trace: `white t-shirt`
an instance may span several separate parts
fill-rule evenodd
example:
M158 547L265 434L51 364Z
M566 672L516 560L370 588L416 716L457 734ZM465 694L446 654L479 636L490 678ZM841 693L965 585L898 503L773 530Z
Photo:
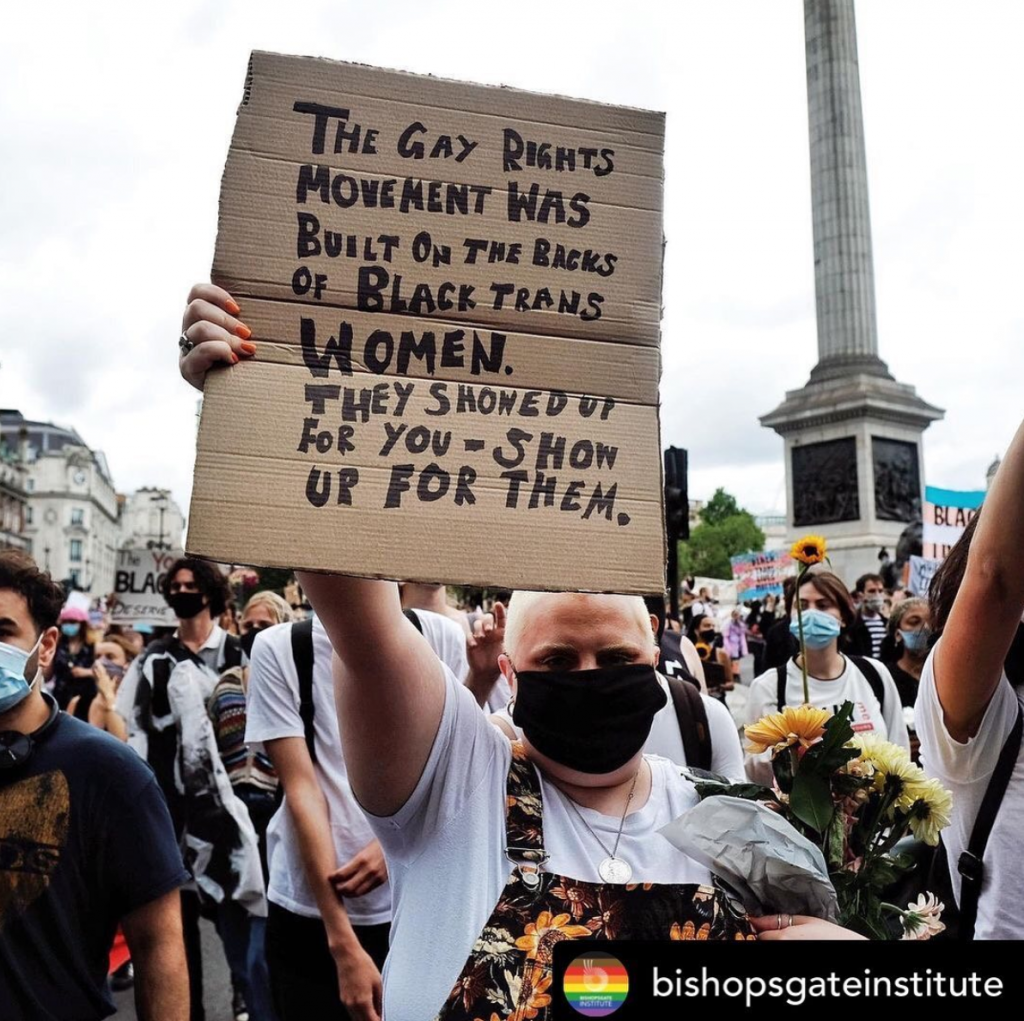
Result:
M808 692L811 706L832 710L848 700L855 704L852 725L855 732L873 734L909 750L910 743L898 690L887 668L880 662L871 660L882 681L884 693L884 706L880 706L869 681L848 657L844 657L845 665L842 675L832 681L808 677ZM778 711L778 673L774 668L760 675L751 683L745 709L745 724L752 724L765 715ZM757 755L746 754L746 771L751 780L768 786L772 784L771 755L770 750ZM791 659L787 667L786 705L798 706L804 703L802 671Z
M724 704L718 700L701 694L707 716L712 749L710 770L736 782L745 782L744 754L732 716ZM668 697L668 702L655 716L650 733L643 750L645 754L659 756L681 765L687 765L682 736L666 678L659 672L656 677ZM507 710L507 705L503 705L493 713L521 734L521 729L516 726Z
M350 788L339 733L333 687L331 643L318 618L313 621L314 666L313 675L314 735L317 757L314 770L328 807L332 835L338 867L347 862L374 839L374 834ZM291 625L283 624L261 631L254 644L251 657L247 707L246 743L253 745L280 738L306 736L299 712L299 686L291 648ZM267 833L269 877L268 900L296 914L317 919L320 915L316 900L306 880L300 854L297 833L286 798L270 822ZM360 898L346 898L344 905L353 925L375 925L391 920L391 891L387 883Z
M976 735L963 744L948 734L934 679L934 648L923 669L915 709L915 722L921 743L921 766L953 793L952 823L942 832L954 894L960 901L961 879L956 864L966 848L983 798L1002 749L1016 721L1019 702L1024 705L1024 690L1015 690L1003 676L987 708ZM975 928L975 939L1024 939L1024 868L1021 864L1021 837L1024 832L1024 753L1019 753L983 855L984 875Z
M467 641L465 632L454 619L433 611L414 609L421 626L423 635L441 661L447 665L458 679L465 680L468 673Z
M514 866L504 857L506 781L511 758L511 742L481 711L470 691L448 673L444 712L428 762L413 794L394 816L370 819L386 852L395 895L391 945L384 971L384 1016L395 1020L433 1018L449 994L495 907ZM673 847L657 831L698 803L694 788L667 759L650 757L653 783L649 802L625 820L618 854L632 864L635 881L665 883L710 883L710 872ZM585 881L601 882L596 868L606 853L562 793L542 780L544 846L550 857L544 870ZM614 843L620 820L578 808L609 849Z

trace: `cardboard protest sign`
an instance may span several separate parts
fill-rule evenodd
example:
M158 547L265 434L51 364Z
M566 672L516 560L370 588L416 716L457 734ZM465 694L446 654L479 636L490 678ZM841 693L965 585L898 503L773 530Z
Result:
M118 552L118 559L115 574L114 594L116 602L111 611L110 619L112 624L146 624L154 626L177 626L176 616L164 600L161 589L164 574L181 555L181 551L165 551L146 549L123 549Z
M733 576L736 582L737 597L740 602L763 599L770 595L782 597L784 580L795 575L795 564L789 552L784 549L744 554L730 558Z
M928 486L926 490L923 512L923 556L927 559L943 560L958 540L983 503L986 493L982 491L955 491Z
M218 561L502 587L653 592L664 588L664 552L658 402L661 295L663 114L482 86L335 62L255 52L223 175L213 279L233 293L258 345L258 358L207 376L187 550Z

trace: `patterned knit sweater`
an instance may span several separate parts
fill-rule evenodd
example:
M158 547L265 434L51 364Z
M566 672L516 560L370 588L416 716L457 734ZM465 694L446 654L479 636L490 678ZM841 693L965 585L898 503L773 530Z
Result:
M278 778L267 756L250 748L244 741L246 722L246 696L242 681L242 667L236 667L225 672L215 687L208 702L208 710L220 754L232 786L247 784L273 793L277 790Z

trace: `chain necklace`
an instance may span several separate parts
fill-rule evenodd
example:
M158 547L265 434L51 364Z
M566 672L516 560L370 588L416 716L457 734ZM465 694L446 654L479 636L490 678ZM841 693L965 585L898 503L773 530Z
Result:
M632 877L632 866L624 859L616 856L629 806L633 799L639 776L640 768L635 775L626 801L613 847L610 853L601 838L585 818L571 797L567 799L576 814L607 856L599 863L598 872L604 883L623 885L629 883Z

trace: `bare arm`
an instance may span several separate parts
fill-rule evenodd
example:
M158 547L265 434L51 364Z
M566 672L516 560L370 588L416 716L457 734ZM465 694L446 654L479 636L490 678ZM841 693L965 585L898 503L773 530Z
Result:
M1024 516L1024 423L1016 434L989 492L971 546L965 575L935 654L934 666L937 692L950 735L962 742L975 735L1002 675L1003 664L1024 613L1024 538L1020 529Z
M693 643L685 635L680 637L680 646L686 668L699 683L701 692L706 695L708 690L701 659Z
M130 950L135 972L135 995L136 1011L139 1021L189 1021L189 984L182 928L179 890L174 890L159 898L135 909L122 919L122 927Z
M97 694L89 708L89 722L123 741L127 741L127 725L115 708L116 691L113 681L103 666L98 661L94 666L93 671L97 687Z
M341 898L335 891L330 879L338 867L331 832L328 805L318 783L304 738L290 737L265 742L265 747L286 793L288 808L295 826L304 874L317 902L327 933L328 945L339 974L340 999L354 1018L373 1018L377 1016L380 991L380 977L375 966L358 941Z
M430 646L402 613L397 586L389 582L327 575L299 573L299 581L327 631L335 651L335 687L341 734L352 788L364 809L376 815L392 815L408 800L426 764L440 723L445 697L444 670ZM402 749L401 756L388 753L394 747Z

